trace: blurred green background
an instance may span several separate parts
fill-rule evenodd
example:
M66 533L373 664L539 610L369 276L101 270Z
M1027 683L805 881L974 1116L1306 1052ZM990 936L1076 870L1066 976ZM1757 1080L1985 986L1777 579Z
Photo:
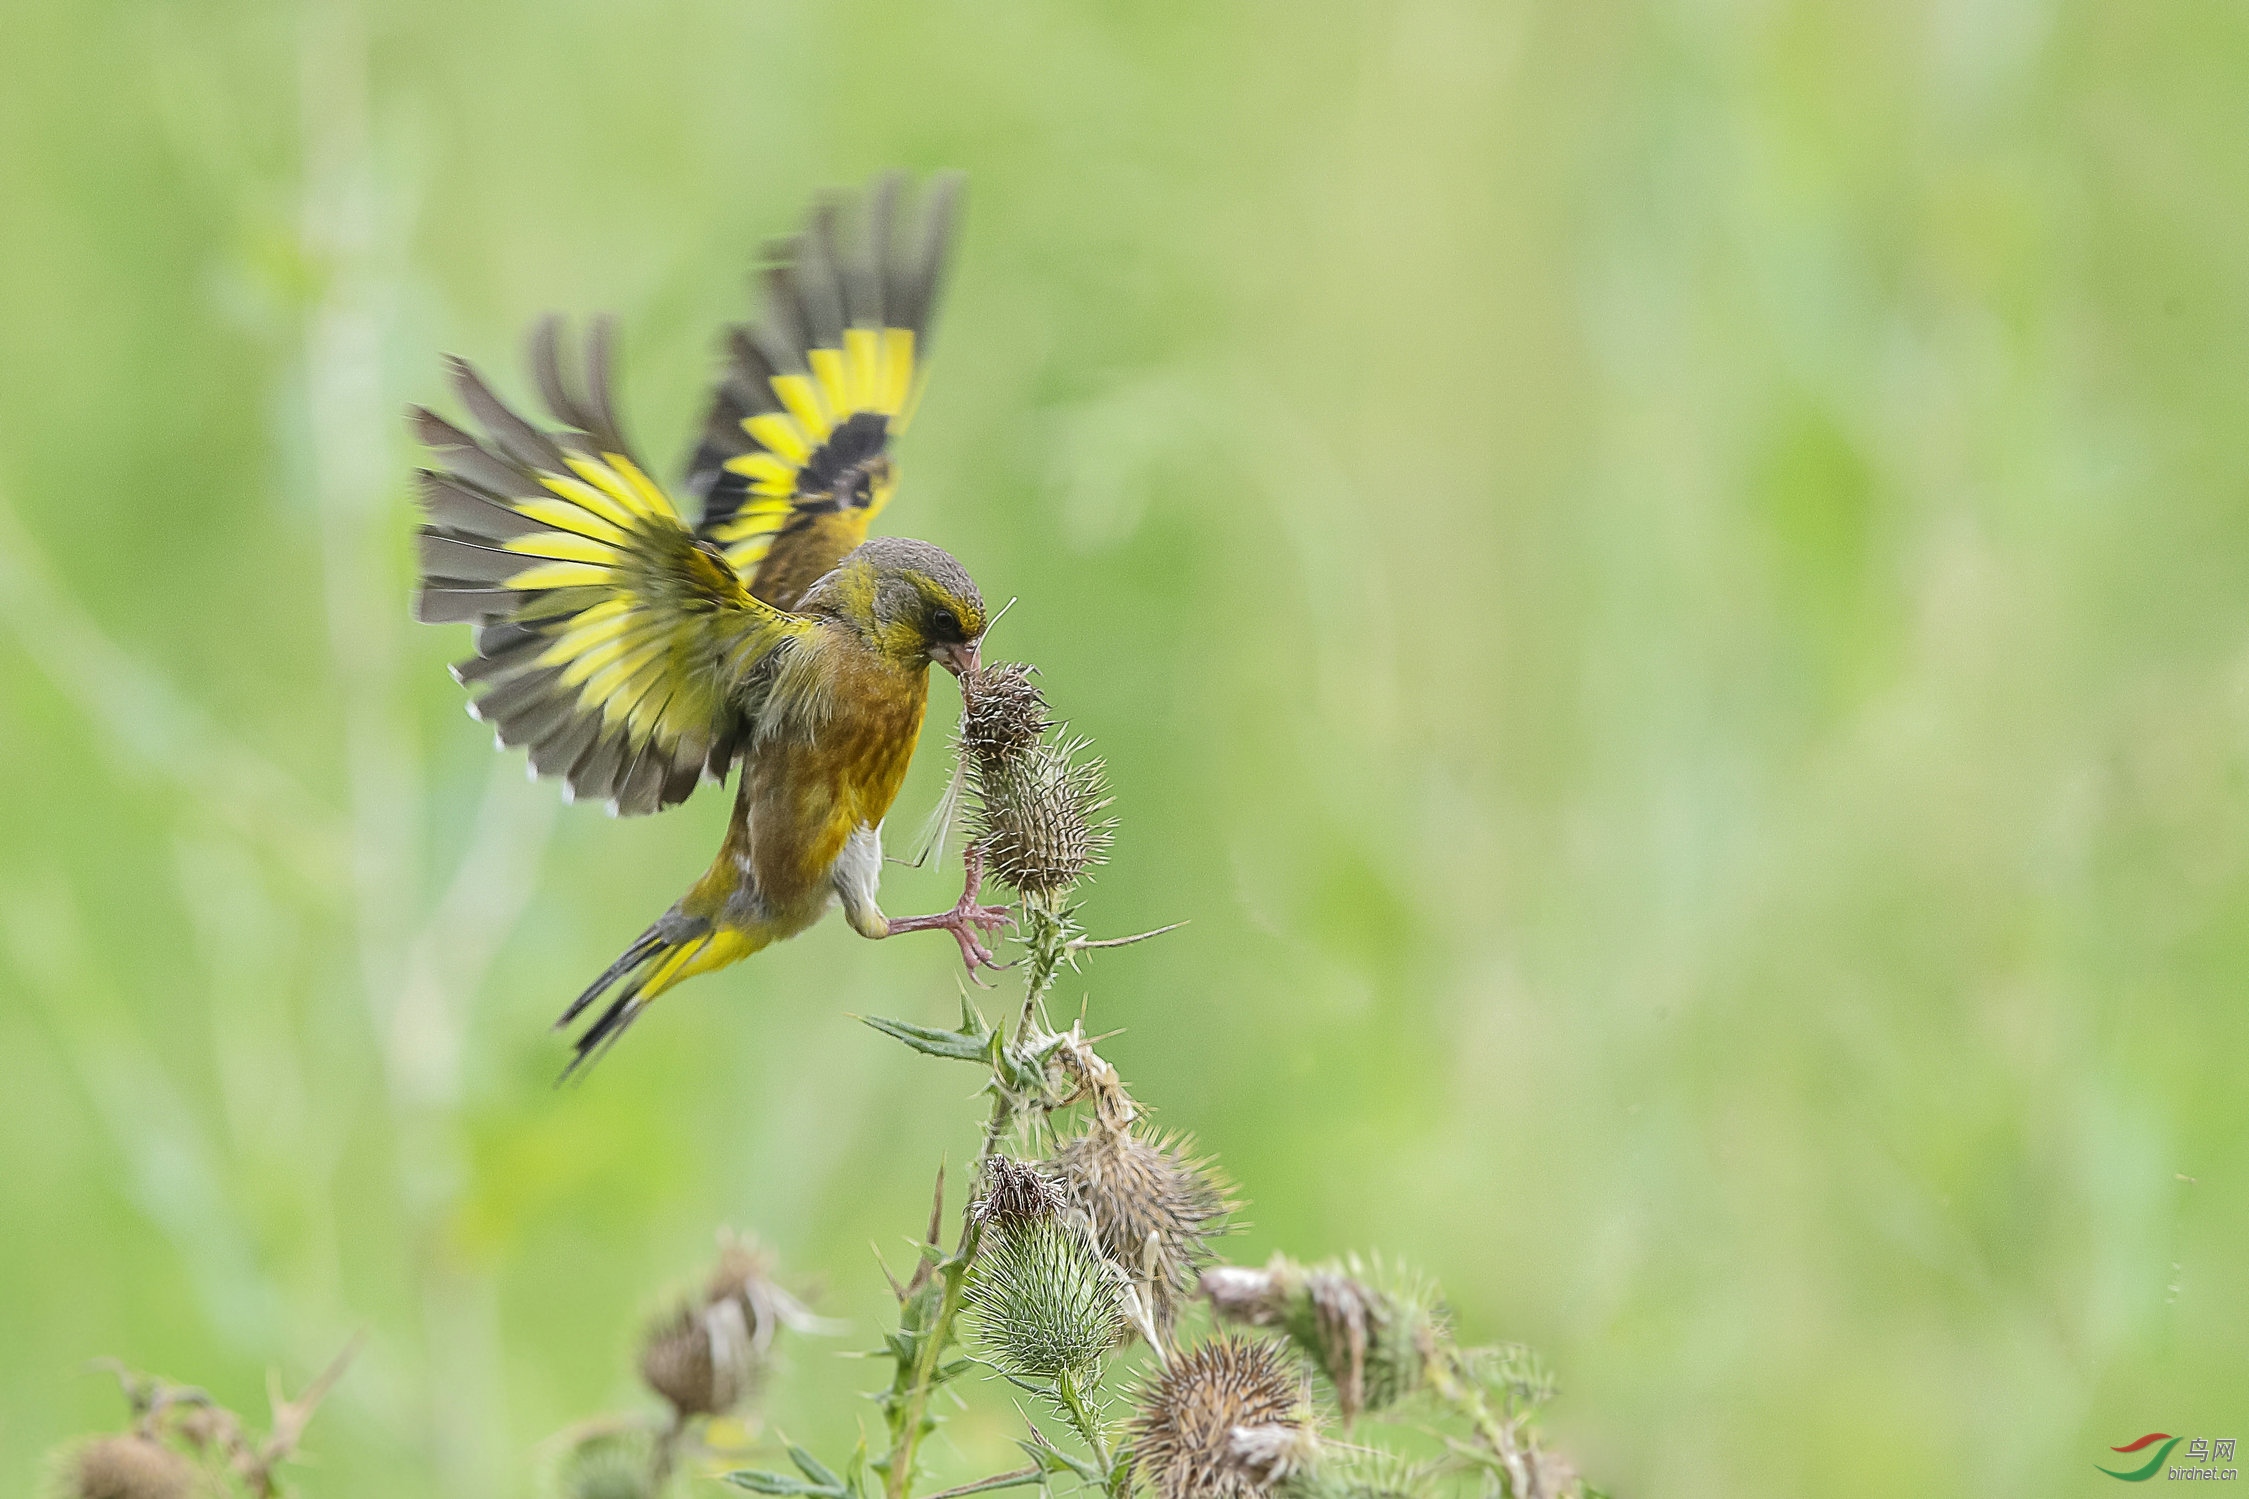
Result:
M471 355L521 392L520 333L544 309L622 314L629 422L666 469L684 454L719 325L747 312L743 270L817 189L893 164L971 172L969 223L891 528L943 542L1013 611L992 650L1040 662L1055 700L1110 756L1124 830L1087 915L1111 932L1192 917L1182 934L1101 960L1075 985L1139 1093L1223 1157L1253 1205L1235 1257L1379 1248L1442 1276L1467 1335L1533 1342L1562 1377L1552 1434L1591 1476L1626 1494L2098 1494L2105 1449L2149 1430L2249 1438L2249 1008L2249 10L2215 3L1534 3L509 3L10 0L0 143L0 1491L33 1487L43 1451L118 1409L86 1358L114 1353L257 1408L267 1367L302 1381L357 1327L372 1343L314 1429L308 1497L524 1494L537 1442L575 1417L634 1403L631 1340L727 1222L758 1230L857 1336L795 1345L774 1419L831 1456L846 1449L878 1369L845 1360L888 1312L869 1240L901 1259L939 1157L975 1149L970 1073L908 1056L845 1012L946 1020L957 992L950 943L866 944L836 923L669 1000L583 1088L558 1093L551 1017L708 860L726 798L623 825L523 781L444 676L466 633L410 625L407 400L442 398L440 351ZM934 1456L953 1479L1002 1454L1005 1401L987 1401ZM939 871L893 873L891 910L942 905L958 887ZM896 825L918 823L945 769L934 725Z

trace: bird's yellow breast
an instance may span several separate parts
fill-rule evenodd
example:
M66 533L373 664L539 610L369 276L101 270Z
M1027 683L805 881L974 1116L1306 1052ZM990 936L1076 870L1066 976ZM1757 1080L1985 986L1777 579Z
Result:
M748 868L768 908L814 916L827 905L831 869L854 831L881 823L901 788L915 748L927 701L927 669L902 670L855 643L837 650L829 712L813 732L767 744L753 756L744 776Z

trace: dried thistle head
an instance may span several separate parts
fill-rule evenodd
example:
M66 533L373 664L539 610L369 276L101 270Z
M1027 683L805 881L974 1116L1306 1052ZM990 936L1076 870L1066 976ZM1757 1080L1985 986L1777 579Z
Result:
M974 764L997 764L1019 754L1036 744L1053 724L1047 704L1039 688L1030 680L1034 668L1022 663L996 663L962 677L964 709L960 730L961 751Z
M1033 1166L997 1154L988 1160L986 1191L973 1210L978 1222L1006 1231L1034 1220L1053 1216L1068 1205L1064 1190Z
M1200 1288L1221 1320L1280 1328L1332 1379L1344 1420L1390 1405L1421 1388L1444 1331L1432 1288L1420 1280L1363 1265L1356 1259L1308 1268L1277 1255L1262 1271L1222 1266L1203 1272Z
M1112 1128L1096 1120L1082 1133L1061 1143L1049 1164L1059 1182L1091 1222L1101 1250L1143 1288L1159 1327L1168 1329L1175 1320L1179 1301L1195 1287L1197 1271L1210 1255L1209 1240L1224 1229L1226 1216L1237 1206L1212 1163L1193 1154L1190 1142L1176 1134L1149 1138L1131 1128Z
M134 1433L93 1438L68 1454L61 1470L58 1492L67 1499L186 1499L195 1484L195 1468L184 1455L152 1438Z
M204 1391L134 1370L111 1358L96 1362L114 1374L134 1418L133 1430L125 1436L99 1438L70 1450L57 1469L57 1491L74 1499L175 1499L182 1495L215 1492L222 1471L246 1492L269 1496L282 1492L276 1469L294 1457L309 1421L353 1360L362 1340L355 1336L327 1368L294 1397L284 1398L277 1384L271 1388L272 1423L266 1435L253 1441L236 1413L219 1406ZM184 1444L201 1460L199 1465L168 1443Z
M1110 803L1102 761L1085 755L1089 740L1060 738L1026 666L999 663L962 677L964 708L960 745L973 798L972 841L982 851L988 871L1036 902L1052 905L1091 869L1105 861L1113 838L1113 822L1100 816Z
M1052 1211L1009 1221L983 1242L968 1280L966 1318L971 1334L997 1367L1025 1382L1071 1380L1082 1390L1098 1379L1101 1356L1120 1338L1128 1286L1121 1272L1101 1256L1082 1224Z
M656 1491L653 1441L646 1432L618 1430L595 1433L578 1441L564 1456L556 1472L555 1489L561 1499L652 1499Z
M643 1341L640 1364L644 1380L683 1418L729 1412L758 1389L769 1366L772 1343L780 1326L804 1326L813 1320L800 1303L772 1278L772 1258L750 1240L722 1233L719 1255L699 1301L687 1302L652 1324Z
M1133 1100L1113 1065L1099 1055L1090 1041L1083 1036L1082 1021L1072 1025L1071 1030L1056 1037L1054 1060L1073 1087L1067 1102L1091 1101L1095 1118L1103 1127L1123 1129L1141 1116L1140 1106Z
M683 1418L729 1412L755 1387L762 1371L741 1301L730 1297L698 1307L684 1306L652 1326L643 1342L640 1363L643 1380Z
M1229 1336L1211 1339L1173 1358L1143 1389L1133 1427L1132 1460L1136 1477L1163 1499L1249 1499L1310 1466L1317 1447L1303 1378L1278 1344Z

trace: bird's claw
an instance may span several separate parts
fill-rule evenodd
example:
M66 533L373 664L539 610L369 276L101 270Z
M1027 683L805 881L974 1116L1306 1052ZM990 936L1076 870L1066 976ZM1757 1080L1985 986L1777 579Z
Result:
M982 969L1001 970L1008 966L1001 963L981 939L982 934L996 932L1014 924L1010 909L1005 906L979 904L971 893L964 893L960 902L950 911L890 922L889 935L922 930L943 930L952 934L959 945L965 965L973 978Z
M1003 970L1014 965L1000 963L981 939L981 935L1016 925L1010 906L981 904L977 899L983 876L983 849L972 844L964 853L965 883L961 896L951 911L891 922L886 936L917 930L946 930L956 938L971 979L983 987L980 969Z

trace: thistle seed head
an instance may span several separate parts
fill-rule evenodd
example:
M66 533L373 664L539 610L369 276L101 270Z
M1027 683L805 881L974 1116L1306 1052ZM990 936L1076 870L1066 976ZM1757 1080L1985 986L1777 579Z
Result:
M1147 1138L1130 1128L1111 1128L1097 1121L1056 1149L1050 1164L1062 1187L1090 1220L1102 1252L1142 1286L1159 1328L1171 1328L1181 1299L1194 1288L1196 1272L1210 1255L1209 1242L1235 1207L1227 1186L1209 1161L1193 1156L1190 1143L1179 1135Z
M698 1307L686 1306L652 1326L643 1344L640 1365L643 1378L683 1418L721 1414L733 1409L755 1387L761 1370L742 1302L732 1296Z
M1278 1255L1261 1271L1219 1266L1202 1274L1201 1289L1220 1318L1249 1325L1279 1327L1329 1376L1336 1389L1339 1407L1347 1423L1363 1411L1383 1408L1420 1389L1443 1329L1432 1289L1420 1281L1365 1267L1358 1260L1307 1268Z
M977 840L995 874L1024 894L1052 901L1078 882L1086 872L1104 862L1113 839L1113 823L1099 815L1110 803L1102 761L1081 757L1089 741L1078 739L1057 743L1040 743L972 784L977 794Z
M689 1301L652 1325L644 1338L641 1356L642 1378L682 1417L721 1414L734 1409L762 1383L776 1332L784 1325L802 1326L812 1320L803 1307L771 1277L772 1259L752 1241L726 1233L721 1236L719 1257L707 1279L700 1301Z
M1101 1257L1082 1225L1050 1211L1042 1215L1011 1220L985 1240L970 1274L967 1290L967 1318L972 1335L997 1367L1023 1381L1053 1381L1068 1377L1084 1389L1098 1379L1101 1356L1120 1337L1126 1283L1121 1273Z
M1313 1447L1309 1406L1302 1378L1277 1344L1237 1337L1219 1337L1175 1357L1143 1390L1133 1428L1132 1459L1136 1475L1163 1499L1244 1499L1261 1493L1308 1464Z
M1219 1319L1257 1326L1272 1325L1276 1318L1267 1313L1273 1303L1276 1273L1272 1268L1262 1270L1236 1266L1214 1266L1203 1271L1200 1280L1200 1293L1210 1301Z
M973 1209L978 1222L1005 1230L1054 1215L1068 1205L1063 1189L1034 1167L996 1154L988 1162L986 1192Z
M1113 822L1100 816L1110 802L1102 762L1085 756L1088 740L1056 738L1046 703L1022 665L995 665L964 677L961 747L974 804L971 834L991 873L1033 900L1053 904L1090 869L1104 862L1113 838Z
M194 1469L186 1457L150 1437L130 1434L98 1437L78 1448L66 1461L61 1492L68 1499L185 1499L194 1484Z
M555 1489L562 1499L654 1499L653 1445L644 1433L613 1431L584 1438L564 1457L557 1474Z
M1053 724L1047 704L1039 688L1030 679L1034 668L1022 663L995 663L961 678L964 710L960 733L961 750L973 764L996 764L1020 754L1039 741Z

